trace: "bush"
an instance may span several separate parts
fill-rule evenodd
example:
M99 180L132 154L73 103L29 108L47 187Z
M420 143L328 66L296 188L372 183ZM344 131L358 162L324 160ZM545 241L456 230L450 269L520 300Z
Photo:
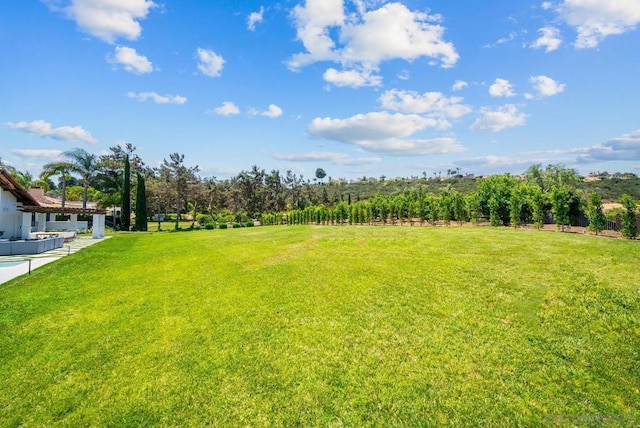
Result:
M213 218L211 215L207 214L199 214L196 216L196 220L200 225L204 226L209 223L211 223L213 222Z
M218 229L227 229L227 224L223 222L224 223L220 223L218 227L220 228Z
M206 230L211 230L215 229L215 223L212 221L208 222L204 226Z
M254 225L253 221L247 221L245 225L247 227L253 227Z
M242 226L238 223L233 223L232 226L232 228L241 228Z

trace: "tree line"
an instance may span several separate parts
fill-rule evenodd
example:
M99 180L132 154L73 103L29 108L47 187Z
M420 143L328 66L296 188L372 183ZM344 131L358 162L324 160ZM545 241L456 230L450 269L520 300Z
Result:
M591 229L598 233L602 230L606 221L602 206L602 196L596 192L587 193L582 189L583 180L575 170L561 165L532 165L520 176L505 174L478 179L463 178L457 170L448 170L446 179L436 175L408 180L387 180L383 175L379 179L363 177L358 189L345 182L330 179L325 183L326 172L319 167L311 180L289 170L283 174L277 170L267 171L255 166L228 179L200 178L198 166L187 166L183 155L173 152L156 169L146 165L131 144L109 147L109 153L97 156L82 149L74 149L63 153L60 160L46 164L37 180L29 174L13 170L14 175L25 187L38 186L51 195L60 197L63 205L70 195L81 196L85 208L87 201L94 201L104 208L119 207L122 214L116 225L125 230L146 230L146 220L172 217L176 229L187 214L194 223L200 213L219 223L233 222L244 223L258 218L264 224L365 224L377 222L384 224L474 222L486 221L495 226L519 226L527 224L539 227L552 218L561 230L570 226L571 219L585 214L589 219ZM638 232L635 224L638 202L627 194L618 199L623 206L623 235L634 238ZM135 213L135 224L131 225L131 212ZM387 193L391 181L394 190Z

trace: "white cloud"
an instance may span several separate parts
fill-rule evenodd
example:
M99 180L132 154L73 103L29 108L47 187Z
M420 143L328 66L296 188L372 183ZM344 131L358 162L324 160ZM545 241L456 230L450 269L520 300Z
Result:
M270 104L268 110L266 111L262 111L255 109L251 109L249 112L250 115L255 116L262 116L267 117L273 119L280 117L283 113L283 111L281 108L274 104Z
M439 92L427 92L422 94L412 91L403 91L395 89L384 92L378 100L383 108L404 113L412 113L419 114L438 119L439 123L438 128L447 128L451 126L448 120L458 118L470 113L472 110L469 106L462 104L464 98L460 97L447 97Z
M126 95L130 98L135 99L142 102L150 100L157 104L176 104L180 105L187 102L187 98L179 95L160 95L155 92L144 92L138 93L130 92Z
M20 157L35 158L40 158L49 160L53 161L58 160L60 156L63 152L59 150L33 149L15 149L10 151L13 154Z
M381 62L396 59L411 61L421 57L431 58L433 63L438 63L445 68L455 65L459 57L452 43L444 41L444 27L436 24L442 18L437 15L411 11L401 3L388 3L377 9L368 11L367 8L377 5L378 1L369 2L361 1L356 2L357 11L346 16L344 0L306 0L304 7L300 5L295 7L292 15L297 29L297 37L304 45L305 51L292 56L288 63L289 69L296 70L319 61L330 61L340 63L347 71L355 69L361 74L376 72Z
M513 86L508 80L497 78L494 83L490 86L489 90L489 94L493 97L512 97L516 95L513 91Z
M473 130L489 130L495 132L497 132L507 128L525 125L527 116L523 113L519 113L516 106L512 104L508 104L493 110L486 108L481 109L482 116L475 121L471 128Z
M117 46L113 55L108 56L108 61L113 64L120 65L127 71L132 73L139 74L149 73L153 71L152 63L144 56L137 53L135 49L129 47Z
M557 28L551 27L543 27L538 30L538 33L540 33L540 37L536 41L529 46L535 49L544 48L546 53L554 51L558 49L562 43L562 39L560 36L560 32Z
M339 71L333 68L329 68L323 75L325 81L339 87L351 87L380 86L382 83L382 77L377 75L372 75L370 71L357 71L355 70Z
M407 138L418 132L428 128L438 127L439 123L436 119L428 118L415 114L407 114L380 112L372 112L365 114L359 114L346 119L318 118L314 119L309 126L309 133L315 137L324 138L347 144L352 144L372 152L399 155L424 155L459 152L464 149L454 138L414 139Z
M598 46L600 42L610 35L616 35L634 30L636 25L640 22L640 3L636 0L564 0L556 9L561 18L569 25L575 28L578 33L575 43L575 48L593 48Z
M311 152L307 153L287 154L281 154L277 153L273 155L274 159L291 162L329 162L336 165L344 165L348 166L361 165L367 165L381 162L383 160L378 157L366 157L354 158L345 153L327 152Z
M581 163L589 163L603 161L624 160L624 161L640 159L640 129L630 133L610 140L602 144L584 149L584 152L578 157L577 161Z
M139 21L146 17L150 9L157 5L151 0L67 0L63 2L66 6L58 6L61 2L60 0L44 0L51 9L63 12L70 19L74 20L81 30L98 38L108 43L114 43L117 38L123 37L130 40L139 39L142 29Z
M452 90L457 91L459 91L467 87L468 87L468 83L464 81L460 80L456 80L453 85L452 88Z
M542 9L547 10L551 9L553 6L554 5L550 2L546 1L541 4Z
M531 76L530 81L540 97L547 97L551 96L556 95L564 91L566 84L562 84L548 77L543 75L537 76Z
M247 26L248 30L253 31L255 31L256 24L261 23L263 22L264 12L264 8L265 7L261 6L259 11L257 12L253 12L248 16L247 21Z
M503 37L497 40L495 43L489 44L484 45L485 48L492 48L505 43L512 41L518 37L517 33L513 32L511 32L507 37Z
M232 102L228 101L225 101L221 106L214 108L214 112L219 115L226 116L236 115L240 113L240 110L237 105Z
M25 122L23 121L15 123L10 122L5 124L5 126L11 129L17 129L32 135L43 137L50 137L57 140L72 142L76 141L94 145L99 142L86 130L79 126L64 126L55 128L49 123L42 120L36 120L31 122Z
M198 69L205 75L211 77L220 77L225 63L224 58L213 51L201 48L198 48L197 51L198 58L200 62L198 64Z

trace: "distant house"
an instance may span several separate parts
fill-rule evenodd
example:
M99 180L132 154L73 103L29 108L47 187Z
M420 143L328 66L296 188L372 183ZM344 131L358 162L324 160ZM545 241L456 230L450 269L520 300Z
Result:
M55 201L39 201L44 195L36 190L35 196L26 189L4 168L0 168L0 232L0 239L25 240L33 239L50 231L67 231L74 232L78 231L78 225L77 216L82 213L93 215L93 238L100 238L104 236L105 216L106 211L93 206L84 210L72 202L65 204L64 208ZM62 214L69 215L69 220L64 222L55 222L55 214Z

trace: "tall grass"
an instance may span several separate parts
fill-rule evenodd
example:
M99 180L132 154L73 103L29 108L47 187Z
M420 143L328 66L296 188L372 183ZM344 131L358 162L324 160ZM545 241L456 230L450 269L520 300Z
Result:
M557 422L575 424L597 418L634 424L640 423L640 287L638 283L640 248L636 242L560 233L484 228L314 227L302 226L153 234L121 234L0 287L0 426L66 425L244 425L537 425Z

